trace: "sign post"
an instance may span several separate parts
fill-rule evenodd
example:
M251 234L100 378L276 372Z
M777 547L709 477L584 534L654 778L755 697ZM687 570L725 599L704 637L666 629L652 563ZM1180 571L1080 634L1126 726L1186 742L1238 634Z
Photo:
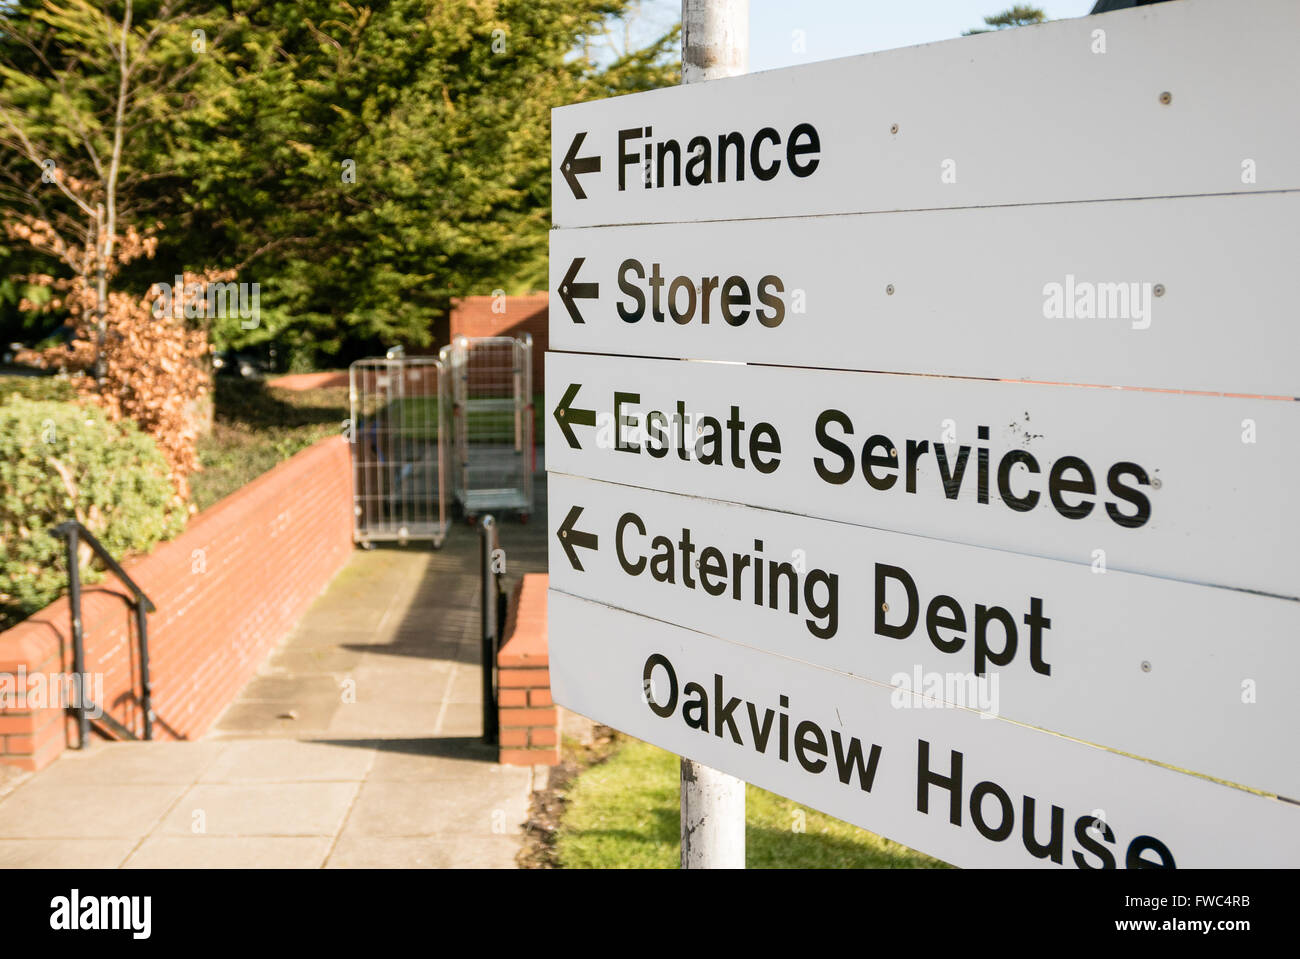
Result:
M683 757L680 761L680 863L682 868L745 868L745 781ZM748 0L682 0L682 84L744 74L748 69Z

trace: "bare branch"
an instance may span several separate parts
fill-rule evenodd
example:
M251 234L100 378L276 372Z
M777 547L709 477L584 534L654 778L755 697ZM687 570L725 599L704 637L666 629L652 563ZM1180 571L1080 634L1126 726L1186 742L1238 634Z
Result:
M4 106L0 104L0 116L18 139L27 158L44 170L42 157L25 133L14 121L10 113ZM93 208L84 200L72 192L62 177L56 173L53 182L69 199L89 215L93 215Z

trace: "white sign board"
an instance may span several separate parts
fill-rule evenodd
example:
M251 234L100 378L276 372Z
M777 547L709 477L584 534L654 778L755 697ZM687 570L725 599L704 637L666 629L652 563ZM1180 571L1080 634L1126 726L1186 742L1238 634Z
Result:
M1300 798L1300 764L1276 747L1300 730L1300 701L1284 677L1300 675L1300 602L1116 572L706 500L552 474L549 483L550 583L554 589L740 643L781 657L896 686L898 702L914 703L907 693L980 711L1269 792ZM806 671L787 664L792 682Z
M1300 193L1285 193L779 219L552 231L550 245L550 347L559 350L836 368L1288 396L1300 396L1300 323L1278 322L1295 311L1293 290L1277 280L1294 272Z
M1300 6L1291 0L1184 0L1146 8L1082 18L558 108L552 112L553 223L560 227L962 207L1300 189L1300 126L1292 122L1300 89L1294 62Z
M551 348L547 357L546 460L550 476L550 674L557 704L961 866L1300 866L1300 806L1252 790L1300 798L1300 769L1289 748L1300 714L1286 680L1300 669L1299 332L1291 290L1300 202L1300 77L1294 50L1300 19L1296 0L1187 0L559 108L552 113Z
M1242 399L988 381L549 353L547 359L548 411L546 445L549 470L1092 565L1294 597L1300 592L1299 510L1294 489L1300 470L1300 405L1292 401Z
M1183 868L1300 865L1300 808L965 709L896 709L888 687L811 666L792 671L789 660L551 590L549 596L550 676L556 701L608 725L960 866L1097 868L1171 864Z

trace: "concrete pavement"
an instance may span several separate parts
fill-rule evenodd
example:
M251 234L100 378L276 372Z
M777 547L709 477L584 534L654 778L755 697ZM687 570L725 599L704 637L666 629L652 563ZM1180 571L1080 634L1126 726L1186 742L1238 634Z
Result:
M98 743L84 752L69 751L47 769L28 777L0 799L0 867L513 867L537 769L497 765L495 748L481 744L477 534L463 523L453 528L442 551L414 547L359 550L222 717L203 742ZM545 481L538 482L538 505L527 527L506 519L500 528L510 584L524 573L545 569Z

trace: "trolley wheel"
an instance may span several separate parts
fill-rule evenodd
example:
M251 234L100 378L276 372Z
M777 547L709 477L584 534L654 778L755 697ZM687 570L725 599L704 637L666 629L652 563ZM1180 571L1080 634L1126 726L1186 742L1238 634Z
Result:
M374 545L371 541L367 540L361 540L359 544L362 550L368 551L374 549Z

